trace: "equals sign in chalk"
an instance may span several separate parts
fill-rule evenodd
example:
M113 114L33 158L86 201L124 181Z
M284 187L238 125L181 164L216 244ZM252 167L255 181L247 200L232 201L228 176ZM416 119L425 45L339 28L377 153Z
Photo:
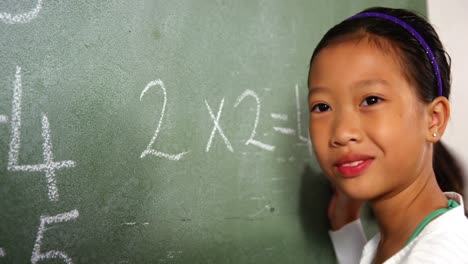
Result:
M0 115L0 124L5 123L9 122L8 121L8 117L3 115Z

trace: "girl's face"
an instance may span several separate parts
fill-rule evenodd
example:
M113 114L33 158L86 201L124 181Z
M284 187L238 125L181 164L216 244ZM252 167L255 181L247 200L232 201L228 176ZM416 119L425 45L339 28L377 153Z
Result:
M367 200L390 197L406 189L421 175L432 172L432 148L426 139L428 122L425 105L417 97L415 89L405 77L399 61L396 57L399 51L390 47L388 43L380 46L366 38L358 40L351 40L327 46L318 53L311 64L309 80L309 102L310 118L309 129L315 154L323 171L335 185L353 198Z

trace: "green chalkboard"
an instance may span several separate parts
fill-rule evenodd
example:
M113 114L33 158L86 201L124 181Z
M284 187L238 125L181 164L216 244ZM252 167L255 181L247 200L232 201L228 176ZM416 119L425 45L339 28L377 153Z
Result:
M0 8L0 263L335 263L334 255L327 233L326 208L330 193L326 178L321 174L310 150L307 134L308 116L306 105L308 61L315 45L329 27L365 7L381 4L409 8L425 14L425 1L389 1L229 0L170 1L150 0L127 1L121 0L94 1L2 0Z

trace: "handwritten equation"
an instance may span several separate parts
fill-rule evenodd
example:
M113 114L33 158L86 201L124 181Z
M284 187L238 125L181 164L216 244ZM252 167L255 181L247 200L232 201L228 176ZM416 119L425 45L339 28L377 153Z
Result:
M21 68L17 66L15 77L13 103L12 107L11 130L11 138L7 170L12 171L37 172L44 172L47 179L49 200L54 201L58 201L58 191L56 186L55 171L62 168L71 167L75 166L74 161L53 162L52 145L50 135L50 131L49 122L46 114L42 113L42 136L44 140L43 147L43 153L44 163L31 165L19 165L18 160L20 145L21 107L21 97L22 93L21 80ZM76 209L62 215L50 216L41 216L41 221L32 254L31 262L35 263L47 259L62 258L67 264L73 261L64 253L60 251L49 251L43 254L40 250L46 223L57 223L71 220L77 218L79 214ZM17 14L13 14L6 12L0 12L0 20L7 24L25 24L37 17L42 7L42 0L37 0L36 6L28 12ZM0 115L0 124L6 124L9 120L7 116ZM6 253L4 249L0 247L0 257L5 257Z
M151 155L175 161L180 160L190 152L188 149L178 153L167 153L156 149L154 146L158 138L165 115L168 98L166 86L162 80L158 79L148 83L142 91L140 95L140 102L152 87L159 87L163 93L163 102L155 131L146 148L141 154L139 158L144 158ZM256 112L251 132L249 138L245 141L245 145L250 145L263 150L273 152L276 147L270 143L262 142L257 136L257 127L259 123L261 108L261 102L259 96L253 91L248 89L241 93L237 98L232 108L236 108L245 101L247 103L247 98L251 98L255 102ZM217 109L216 113L206 99L204 101L207 111L212 121L213 125L211 132L206 144L205 152L209 152L215 135L218 134L222 139L226 147L231 152L235 152L233 147L223 130L220 123L222 112L224 108L225 99L222 98ZM302 135L301 112L298 84L295 85L296 105L296 127L273 126L273 131L284 135L295 136L302 142L310 146L310 139L306 136ZM282 113L270 113L271 118L278 121L288 121L289 115Z
M56 175L59 170L72 168L76 166L76 162L71 160L59 161L54 160L50 123L46 113L42 113L41 118L41 134L43 141L42 150L43 162L36 164L19 164L19 157L21 146L22 99L23 90L22 85L22 80L21 67L17 66L16 68L13 93L11 117L9 118L4 115L0 115L0 124L6 124L10 122L11 128L8 158L7 170L13 172L40 172L45 175L48 192L48 198L50 202L58 202L60 197L58 191ZM62 259L65 263L69 264L73 263L72 259L63 251L54 250L43 252L41 248L45 231L48 229L47 225L70 221L79 218L79 213L76 208L70 211L52 216L44 215L40 215L40 223L32 252L31 261L34 264L47 259ZM6 251L0 247L0 257L6 257Z
M57 173L62 170L76 167L76 162L72 160L57 161L54 157L50 123L47 113L41 113L42 162L34 164L19 164L19 158L21 147L22 107L23 90L22 83L22 68L17 65L14 77L11 116L0 115L0 124L11 124L7 170L13 172L40 172L45 176L47 187L47 195L50 202L58 202L60 197L57 182ZM37 263L49 259L60 259L69 264L74 262L64 251L55 250L43 252L41 248L45 233L49 225L75 220L80 216L77 208L73 210L52 216L46 215L41 215L31 258L31 263ZM155 147L164 120L168 99L166 87L162 80L158 79L148 83L140 95L140 102L152 88L160 88L163 93L163 102L154 133L147 146L139 157L144 158L150 155L174 161L180 160L191 151L187 150L177 153L167 153L159 150ZM271 152L276 148L273 144L265 142L258 137L257 132L261 111L261 101L259 96L252 90L247 89L238 96L232 107L236 109L242 104L253 104L255 108L255 117L250 135L245 141L245 145ZM275 133L293 136L305 144L310 145L309 138L301 134L302 129L299 90L297 83L295 89L296 108L295 127L280 126L281 122L289 121L289 115L282 113L270 113L270 117L279 123L272 128ZM212 122L212 128L206 144L205 151L209 152L214 138L218 134L222 139L228 151L234 152L234 148L225 134L221 125L222 112L225 106L225 100L223 97L216 108L204 99L204 103L208 114ZM7 252L0 246L0 257L6 256Z
M40 173L45 179L47 190L47 197L50 203L59 202L61 195L57 179L60 171L76 168L77 164L74 160L57 160L54 156L52 130L47 113L41 113L42 161L32 164L20 164L19 159L21 150L22 106L23 91L22 82L22 70L21 66L16 66L14 77L10 116L0 113L0 125L10 125L10 137L8 153L7 171L17 174ZM32 249L30 261L34 264L54 259L61 261L67 264L72 264L73 260L66 252L59 250L50 250L43 247L47 231L51 229L53 225L77 220L81 214L76 208L66 212L50 215L46 213L39 216L39 224ZM162 129L168 101L167 90L162 80L158 79L148 83L139 96L142 103L146 94L152 89L161 89L163 93L163 102L160 113L156 118L157 124L149 143L140 155L140 158L154 156L173 161L181 160L191 152L188 148L177 153L168 153L161 150L157 143L161 141L159 135ZM256 131L260 121L262 107L261 100L255 91L248 89L240 93L231 107L235 109L242 105L254 104L255 108L255 117L249 137L244 141L244 145L270 152L275 151L276 147L270 142L264 142ZM204 100L207 114L212 122L212 128L206 143L205 152L209 152L213 142L217 136L221 138L228 152L236 152L222 126L222 114L225 107L225 98L222 98L218 104ZM295 85L296 106L295 127L283 127L280 122L286 122L291 118L285 113L270 113L270 117L279 123L272 128L275 133L296 137L300 141L310 146L310 142L307 136L301 135L302 131L300 102L298 84ZM0 10L0 21L9 25L29 23L38 17L43 5L43 0L37 0L34 6L25 12L15 14ZM271 212L275 209L269 205L261 206L266 198L262 197L254 197L261 209L248 217L255 217L266 210ZM0 258L6 257L8 253L4 247L0 247ZM172 259L174 253L170 253L167 257Z

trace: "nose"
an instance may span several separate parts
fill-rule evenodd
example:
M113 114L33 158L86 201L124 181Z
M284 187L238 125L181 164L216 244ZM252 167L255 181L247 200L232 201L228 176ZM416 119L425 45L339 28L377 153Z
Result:
M359 113L349 109L343 109L342 111L336 112L334 117L332 130L331 134L330 143L332 147L341 147L346 146L352 143L357 143L361 141L363 136L360 119L359 118Z

